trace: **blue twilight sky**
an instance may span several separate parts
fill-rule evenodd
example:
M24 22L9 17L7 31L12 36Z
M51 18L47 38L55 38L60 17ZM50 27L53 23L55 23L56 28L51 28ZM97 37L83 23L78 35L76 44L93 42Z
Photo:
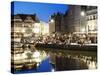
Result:
M55 13L60 12L64 14L68 9L68 5L64 4L57 4L43 3L29 2L22 2L14 1L16 2L12 2L11 7L11 13L14 14L35 14L36 12L36 14L39 19L39 20L43 21L48 22L51 15Z

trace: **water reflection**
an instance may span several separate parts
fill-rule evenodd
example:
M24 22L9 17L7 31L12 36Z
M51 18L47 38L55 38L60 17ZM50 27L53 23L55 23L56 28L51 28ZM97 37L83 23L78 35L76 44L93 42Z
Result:
M29 49L31 48L26 48L28 49L23 49L23 52L19 53L13 52L15 53L14 55L14 59L12 56L12 63L14 60L14 64L12 64L14 69L16 70L14 71L18 71L18 70L20 71L26 69L35 69L34 72L38 72L37 68L39 68L43 61L47 60L48 61L48 63L46 63L40 68L44 68L46 64L47 65L51 65L51 67L49 66L50 69L48 70L54 72L55 71L60 71L75 70L90 69L96 69L97 67L97 60L96 56L88 55L89 56L80 53L80 54L67 53L67 51L65 50L56 50L52 49L54 50L50 49L36 49L36 47L34 51L34 49L32 50ZM22 48L19 48L19 52L20 50ZM47 70L45 67L46 71L47 71ZM48 60L46 59L50 59Z

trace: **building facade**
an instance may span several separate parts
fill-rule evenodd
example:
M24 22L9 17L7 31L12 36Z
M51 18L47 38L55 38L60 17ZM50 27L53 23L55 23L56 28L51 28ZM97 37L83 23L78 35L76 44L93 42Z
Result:
M35 23L39 23L39 21L35 14L33 15L22 14L18 14L16 15L12 15L11 18L11 33L12 41L20 41L21 36L22 37L31 35L31 34L35 32L31 30L35 27Z
M52 32L61 32L59 33L64 32L75 32L84 33L82 32L86 33L91 32L96 32L97 30L97 7L95 6L87 6L73 5L69 5L69 7L68 12L67 10L65 14L59 13L54 14L51 16L51 20L52 19L55 21L51 23L50 21L50 26L51 24L50 29Z
M65 19L65 27L68 33L69 32L81 32L82 30L83 27L84 29L85 21L85 15L83 16L82 17L81 13L83 10L81 6L79 5L70 5L69 8L68 13L67 11L64 17Z
M51 18L52 19L53 17L54 23L52 25L54 24L55 26L54 30L55 28L55 32L65 33L68 32L80 32L80 29L81 25L80 24L86 23L82 21L84 21L84 17L83 17L80 15L81 11L81 6L77 5L69 5L69 7L68 12L67 10L65 14L60 13L60 12L52 15ZM52 27L53 29L53 26Z
M97 30L97 7L95 6L84 6L76 5L78 6L74 5L70 5L69 7L69 11L65 14L65 25L64 25L66 29L70 32L88 32L86 33L91 32L96 32Z
M51 18L49 22L49 32L51 33L53 33L58 32L56 33L62 32L62 28L61 30L62 26L63 19L62 21L63 17L63 14L59 12L58 13L54 13L52 16L51 14Z
M98 29L97 24L97 19L98 19L97 15L98 17L97 13L98 15L97 11L97 7L95 6L88 7L90 6L88 6L86 10L86 15L87 23L86 27L87 25L86 29L87 27L87 32L90 33L97 33L97 27Z

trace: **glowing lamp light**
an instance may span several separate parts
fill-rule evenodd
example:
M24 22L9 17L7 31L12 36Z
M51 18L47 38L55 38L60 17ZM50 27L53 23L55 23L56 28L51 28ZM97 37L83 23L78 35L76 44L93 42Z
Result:
M52 18L51 20L52 24L54 21Z
M85 16L85 12L83 10L81 13L81 16Z

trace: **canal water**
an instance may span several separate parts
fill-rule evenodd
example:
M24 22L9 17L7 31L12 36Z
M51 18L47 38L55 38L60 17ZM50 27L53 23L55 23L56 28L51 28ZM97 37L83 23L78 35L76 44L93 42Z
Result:
M71 70L75 70L90 69L96 69L97 67L97 52L91 51L81 51L77 50L79 51L75 50L71 50L57 49L45 48L47 49L43 48L36 48L39 50L44 50L45 51L50 55L51 61L52 62L55 64L55 69L56 71ZM56 69L59 68L61 69ZM60 67L59 65L60 63Z
M68 50L60 49L44 48L34 48L41 54L42 54L40 57L41 61L35 69L31 68L33 69L27 69L15 70L14 73L30 73L43 72L47 72L58 71L62 71L77 70L83 70L96 69L97 67L97 52L86 51ZM44 54L44 58L43 56Z

